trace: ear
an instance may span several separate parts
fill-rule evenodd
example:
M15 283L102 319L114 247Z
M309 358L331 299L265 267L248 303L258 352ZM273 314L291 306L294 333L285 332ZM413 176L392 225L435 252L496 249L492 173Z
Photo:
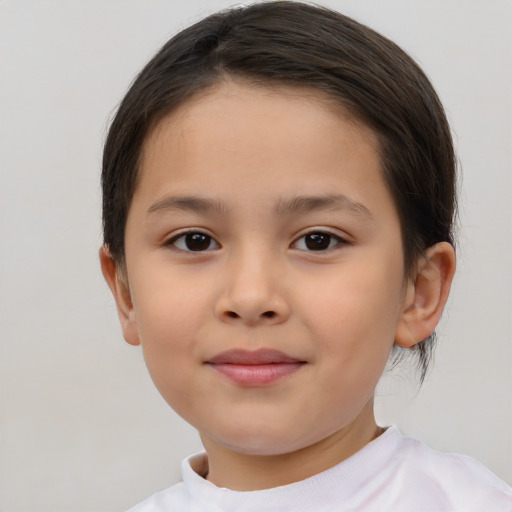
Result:
M99 255L102 273L114 297L121 326L124 338L130 345L139 345L140 343L135 313L131 299L130 292L125 277L121 275L121 271L113 260L109 250L106 246L102 246L99 251Z
M415 275L407 284L401 317L395 335L395 343L401 347L409 348L426 338L433 332L440 318L448 297L455 270L455 252L453 246L447 242L441 242L429 248L419 259Z

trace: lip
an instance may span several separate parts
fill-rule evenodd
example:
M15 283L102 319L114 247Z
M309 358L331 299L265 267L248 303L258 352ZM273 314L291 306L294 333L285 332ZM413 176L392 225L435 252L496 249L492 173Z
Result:
M240 349L233 349L218 354L205 362L213 369L237 384L243 386L251 386L256 387L270 384L294 373L300 369L307 362L290 356L282 352L272 349L260 349L255 351L251 351Z

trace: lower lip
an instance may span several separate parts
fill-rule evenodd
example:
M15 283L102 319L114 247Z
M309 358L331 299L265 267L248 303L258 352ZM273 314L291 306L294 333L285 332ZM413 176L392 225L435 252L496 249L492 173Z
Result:
M211 366L217 371L239 385L246 386L260 386L272 383L292 374L301 368L304 363L298 362L296 363L283 363L261 364L252 365L236 364L212 364Z

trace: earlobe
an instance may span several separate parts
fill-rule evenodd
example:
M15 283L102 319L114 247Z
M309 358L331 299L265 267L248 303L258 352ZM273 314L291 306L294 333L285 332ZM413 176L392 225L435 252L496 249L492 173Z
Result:
M455 270L455 252L453 246L447 242L441 242L429 248L424 256L420 256L415 277L407 285L402 314L395 335L395 343L400 346L409 348L426 338L433 332L440 318L448 297Z
M110 252L106 246L101 246L99 253L100 263L103 276L113 295L115 301L120 322L124 338L129 344L136 345L140 344L135 313L131 299L130 292L125 279L120 274L120 272L112 258Z

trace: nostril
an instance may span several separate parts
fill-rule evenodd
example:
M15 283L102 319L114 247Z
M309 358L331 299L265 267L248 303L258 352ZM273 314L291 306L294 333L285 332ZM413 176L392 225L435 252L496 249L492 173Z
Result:
M223 314L224 318L236 319L240 319L245 318L249 320L253 316L251 315L244 316L246 315L240 314L235 311L229 310L225 310ZM274 319L278 317L278 315L274 310L269 310L263 312L253 320L257 318L262 319Z

